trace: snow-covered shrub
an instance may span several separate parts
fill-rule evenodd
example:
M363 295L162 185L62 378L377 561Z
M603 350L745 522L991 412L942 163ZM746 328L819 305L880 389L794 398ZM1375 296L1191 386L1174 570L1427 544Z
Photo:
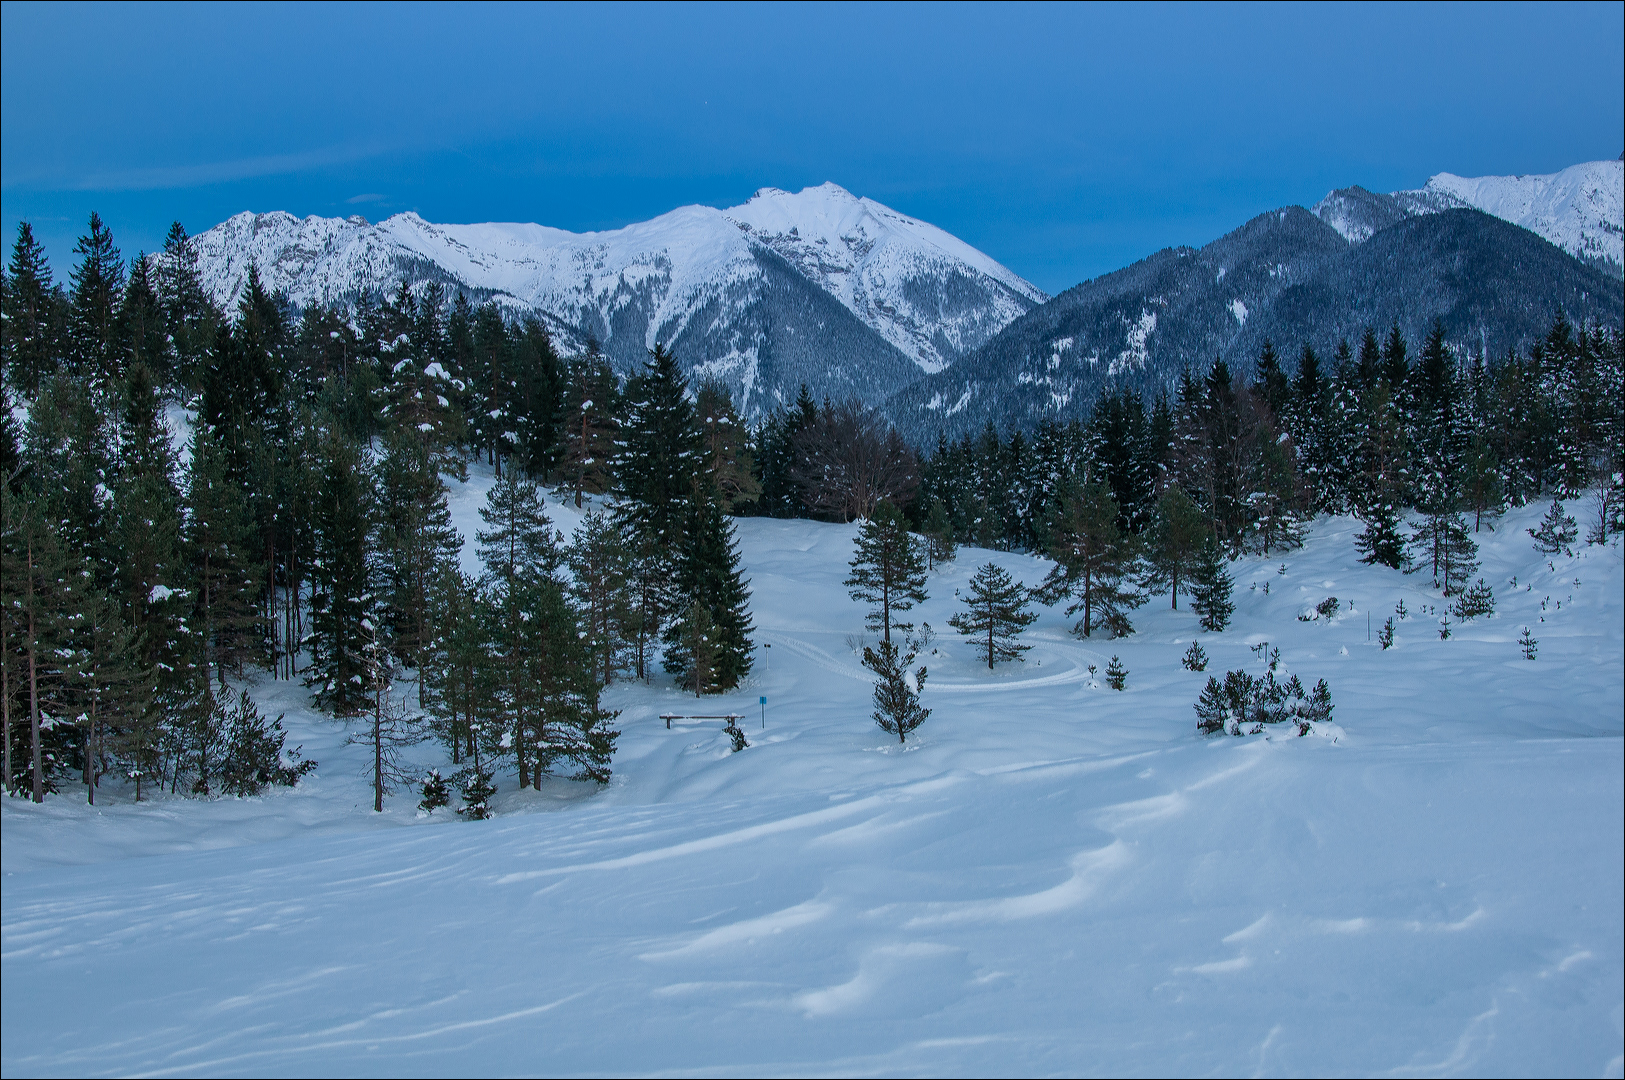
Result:
M1479 616L1492 616L1495 609L1494 594L1483 578L1479 579L1460 594L1451 612L1460 620L1470 620Z
M1223 682L1211 676L1195 706L1198 730L1209 734L1221 731L1235 735L1261 732L1264 725L1291 722L1297 725L1300 735L1308 734L1313 723L1330 721L1333 709L1329 689L1324 680L1318 681L1314 688L1306 692L1299 678L1293 675L1284 682L1276 680L1273 666L1260 678L1243 671L1228 671Z
M435 809L448 806L450 802L450 787L437 769L432 769L423 779L421 790L422 799L419 804L419 809L427 813L432 813Z
M464 805L458 809L457 814L476 820L483 820L492 816L490 801L497 791L491 771L481 765L470 765L459 772L456 777Z

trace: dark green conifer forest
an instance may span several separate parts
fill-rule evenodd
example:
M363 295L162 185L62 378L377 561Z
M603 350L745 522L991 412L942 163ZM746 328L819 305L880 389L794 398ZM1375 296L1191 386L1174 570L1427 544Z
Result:
M436 738L472 806L483 806L498 762L531 787L554 775L603 784L612 773L617 715L600 704L607 684L666 673L695 694L730 691L752 671L753 623L733 520L743 515L867 522L901 552L900 605L887 578L879 632L885 637L929 570L961 544L1048 554L1056 566L1035 595L1067 610L1081 636L1132 634L1132 612L1155 594L1188 598L1209 630L1222 630L1230 610L1226 559L1293 550L1316 515L1355 514L1362 559L1428 576L1450 597L1470 587L1478 534L1511 505L1601 493L1591 540L1620 531L1625 388L1618 331L1557 318L1526 355L1460 355L1439 329L1415 343L1394 327L1369 327L1359 341L1295 341L1186 371L1153 400L1108 388L1087 419L909 447L872 409L807 394L750 427L718 384L690 385L669 350L656 345L642 369L621 380L592 341L580 355L560 356L544 324L430 285L335 308L294 309L252 270L234 310L217 310L204 290L191 242L177 223L157 256L125 259L106 223L92 215L65 280L58 280L25 222L4 268L0 483L4 514L0 668L6 790L33 799L139 775L147 789L199 795L295 782L310 768L241 694L248 679L299 681L335 717L368 717L379 743L378 795L391 782L384 739ZM456 533L446 487L474 464L497 476L476 537ZM554 527L548 501L581 506L598 499L572 537ZM414 736L384 699L408 686L423 716ZM980 623L989 666L1020 651ZM477 574L460 562L465 542L478 548Z

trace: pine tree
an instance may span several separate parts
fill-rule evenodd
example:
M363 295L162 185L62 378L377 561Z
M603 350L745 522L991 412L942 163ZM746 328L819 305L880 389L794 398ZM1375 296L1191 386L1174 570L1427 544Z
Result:
M1463 516L1447 509L1437 509L1432 513L1426 514L1411 536L1412 566L1409 573L1429 569L1433 583L1448 597L1456 594L1464 587L1471 574L1478 569L1477 546L1468 533Z
M919 698L928 671L923 664L912 672L907 670L916 658L916 651L911 647L901 651L896 643L887 639L863 650L863 664L878 676L873 695L875 707L873 717L882 730L898 736L900 744L906 744L906 736L929 717L930 709L921 706Z
M571 361L566 372L566 404L561 432L562 442L556 455L561 483L574 491L576 507L581 508L584 493L600 494L609 490L612 477L611 468L618 431L616 416L620 397L614 373L600 351L596 340L589 340L587 352Z
M1494 615L1495 603L1492 589L1486 584L1483 578L1479 579L1460 593L1457 602L1451 610L1459 620L1468 621L1477 617Z
M1257 390L1274 415L1281 416L1291 401L1292 393L1288 379L1281 367L1278 355L1272 342L1267 337L1261 348L1256 367Z
M55 373L58 361L62 300L52 281L52 273L43 248L35 238L29 222L22 220L19 224L11 261L4 278L3 306L4 332L0 337L0 368L6 382L30 398L37 393L42 383Z
M949 624L975 643L990 671L999 660L1023 660L1021 654L1031 647L1017 641L1020 632L1038 618L1036 613L1027 611L1028 593L1022 583L1014 581L1009 573L990 561L978 569L970 581L970 596L965 599L966 611L950 616Z
M686 396L687 385L669 351L657 344L643 372L631 379L626 389L628 415L622 430L623 445L616 465L617 479L626 502L622 518L641 532L649 534L662 549L674 553L680 548L686 515L695 487L695 480L703 471L701 448L692 407Z
M338 433L330 433L324 448L323 485L316 507L316 559L309 642L311 658L305 682L314 688L317 703L339 716L355 716L372 704L371 667L367 653L375 632L374 495L361 448Z
M90 216L88 234L79 237L74 253L81 258L71 275L69 329L73 356L79 370L88 378L111 382L122 374L117 338L117 313L124 286L124 269L121 256L109 230L94 211Z
M1205 651L1198 642L1193 641L1182 658L1182 665L1188 670L1195 672L1205 671L1208 661L1208 657Z
M1167 585L1170 589L1171 608L1176 610L1181 581L1187 581L1191 566L1203 542L1210 534L1205 516L1179 485L1171 484L1164 491L1158 502L1149 537L1150 564L1152 571L1147 584L1153 586Z
M152 672L141 663L134 631L120 618L117 605L91 583L90 571L80 568L65 595L68 605L58 656L62 659L61 701L80 734L81 774L89 803L93 805L100 777L108 771L110 756L122 749L149 746L153 740L149 727Z
M414 669L421 666L424 649L432 636L430 594L436 569L461 549L461 538L452 524L445 486L430 445L395 426L384 438L384 453L378 467L378 545L383 571L383 616L387 621L392 646Z
M528 740L535 756L530 783L539 790L542 775L553 773L562 762L572 766L571 779L607 783L617 732L609 727L618 714L602 709L600 702L602 684L596 679L577 611L571 606L561 584L553 578L526 576L512 602L519 607L521 616L510 632L519 662L508 669L521 681L507 688L513 719L514 745L519 754L523 782L525 757L521 744Z
M753 661L748 587L742 575L734 530L714 500L701 499L692 503L678 565L677 594L687 600L681 619L666 632L669 645L692 639L694 631L686 625L698 607L705 611L705 621L711 626L710 647L716 651L705 684L714 693L734 688L748 673ZM691 649L669 649L663 665L699 693L694 671L687 667Z
M187 500L186 547L196 573L193 614L200 629L204 675L212 664L223 687L228 669L239 673L245 661L255 656L262 637L259 632L256 600L263 578L263 568L255 559L247 501L240 486L226 475L226 455L209 429L201 424L194 429Z
M737 414L726 386L719 380L712 378L701 381L697 394L695 408L702 453L703 466L709 488L728 510L737 514L760 499L762 484L756 479L754 458L749 445L749 431Z
M197 387L204 358L213 340L216 327L222 320L204 290L197 249L179 221L172 223L167 234L163 251L156 259L155 290L168 333L173 339L177 370L184 386Z
M587 633L584 642L591 653L593 669L601 683L609 684L624 670L629 649L627 628L631 618L632 598L629 582L629 556L619 531L605 512L593 511L585 515L573 535L565 556L571 572L571 594L581 611Z
M562 537L553 530L536 483L512 468L492 488L480 513L489 529L476 532L480 557L486 568L482 584L490 598L491 638L495 643L494 705L503 739L516 756L521 788L532 784L532 749L536 747L543 721L539 714L541 688L526 676L527 650L537 633L551 633L557 628L525 625L544 611L552 617L552 593L560 590L559 572L563 559L559 546Z
M1578 527L1574 518L1567 514L1561 501L1555 496L1538 529L1526 530L1534 540L1536 550L1548 555L1571 554L1571 546L1578 537Z
M1107 684L1114 690L1121 691L1125 689L1128 672L1122 665L1118 656L1113 655L1106 671Z
M434 810L450 805L450 789L438 768L432 768L423 778L420 791L421 797L419 804L420 811L430 815Z
M1063 492L1048 524L1049 554L1057 562L1035 595L1050 606L1069 596L1074 602L1065 610L1068 616L1082 612L1073 633L1087 638L1099 627L1116 637L1133 632L1126 612L1143 604L1146 597L1132 586L1138 564L1135 538L1119 532L1116 502L1104 484L1083 482Z
M932 496L922 532L925 537L928 569L933 569L936 563L953 561L956 553L956 547L952 525L943 501L940 497Z
M849 564L851 572L845 583L853 600L871 605L865 625L881 633L883 641L890 643L892 629L906 632L913 629L913 624L900 621L896 616L926 599L926 569L917 544L909 533L901 512L888 500L882 500L875 508L873 515L860 526L854 557Z
M1484 525L1484 518L1498 516L1504 508L1503 488L1500 475L1500 464L1489 439L1481 431L1473 436L1465 454L1462 470L1462 491L1465 507L1474 513L1474 533L1479 532Z
M1198 560L1194 570L1191 609L1200 616L1200 625L1207 631L1222 632L1236 608L1232 599L1233 582L1227 570L1222 553L1216 541L1209 539L1199 549Z
M152 284L148 261L143 253L132 262L131 270L125 285L117 318L117 335L121 349L121 366L126 369L132 364L142 364L164 382L169 382L174 366L173 348L165 325L157 295Z
M384 796L412 778L413 773L402 763L402 750L422 741L421 720L395 692L397 670L382 620L369 618L365 624L368 635L366 650L367 681L371 689L371 702L365 728L350 735L349 743L365 745L372 753L372 782L375 812L382 813Z

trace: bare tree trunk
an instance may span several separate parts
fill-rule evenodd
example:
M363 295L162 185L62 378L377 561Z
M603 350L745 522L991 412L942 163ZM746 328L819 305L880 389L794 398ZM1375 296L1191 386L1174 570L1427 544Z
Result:
M37 681L37 633L34 580L34 565L32 559L32 546L30 541L27 551L27 567L28 651L31 730L32 784L32 802L43 803L43 791L41 734Z
M7 795L14 791L12 752L11 701L11 688L9 676L11 664L10 643L6 632L10 623L0 616L0 713L3 717L4 735L3 784Z
M382 812L383 781L382 764L382 692L380 688L375 699L375 712L373 728L373 739L375 755L374 768L375 812Z

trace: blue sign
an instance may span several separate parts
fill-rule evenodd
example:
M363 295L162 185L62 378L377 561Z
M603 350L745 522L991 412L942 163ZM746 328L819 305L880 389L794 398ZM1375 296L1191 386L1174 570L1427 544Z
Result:
M759 698L759 703L764 706L767 702L767 699L764 695Z

